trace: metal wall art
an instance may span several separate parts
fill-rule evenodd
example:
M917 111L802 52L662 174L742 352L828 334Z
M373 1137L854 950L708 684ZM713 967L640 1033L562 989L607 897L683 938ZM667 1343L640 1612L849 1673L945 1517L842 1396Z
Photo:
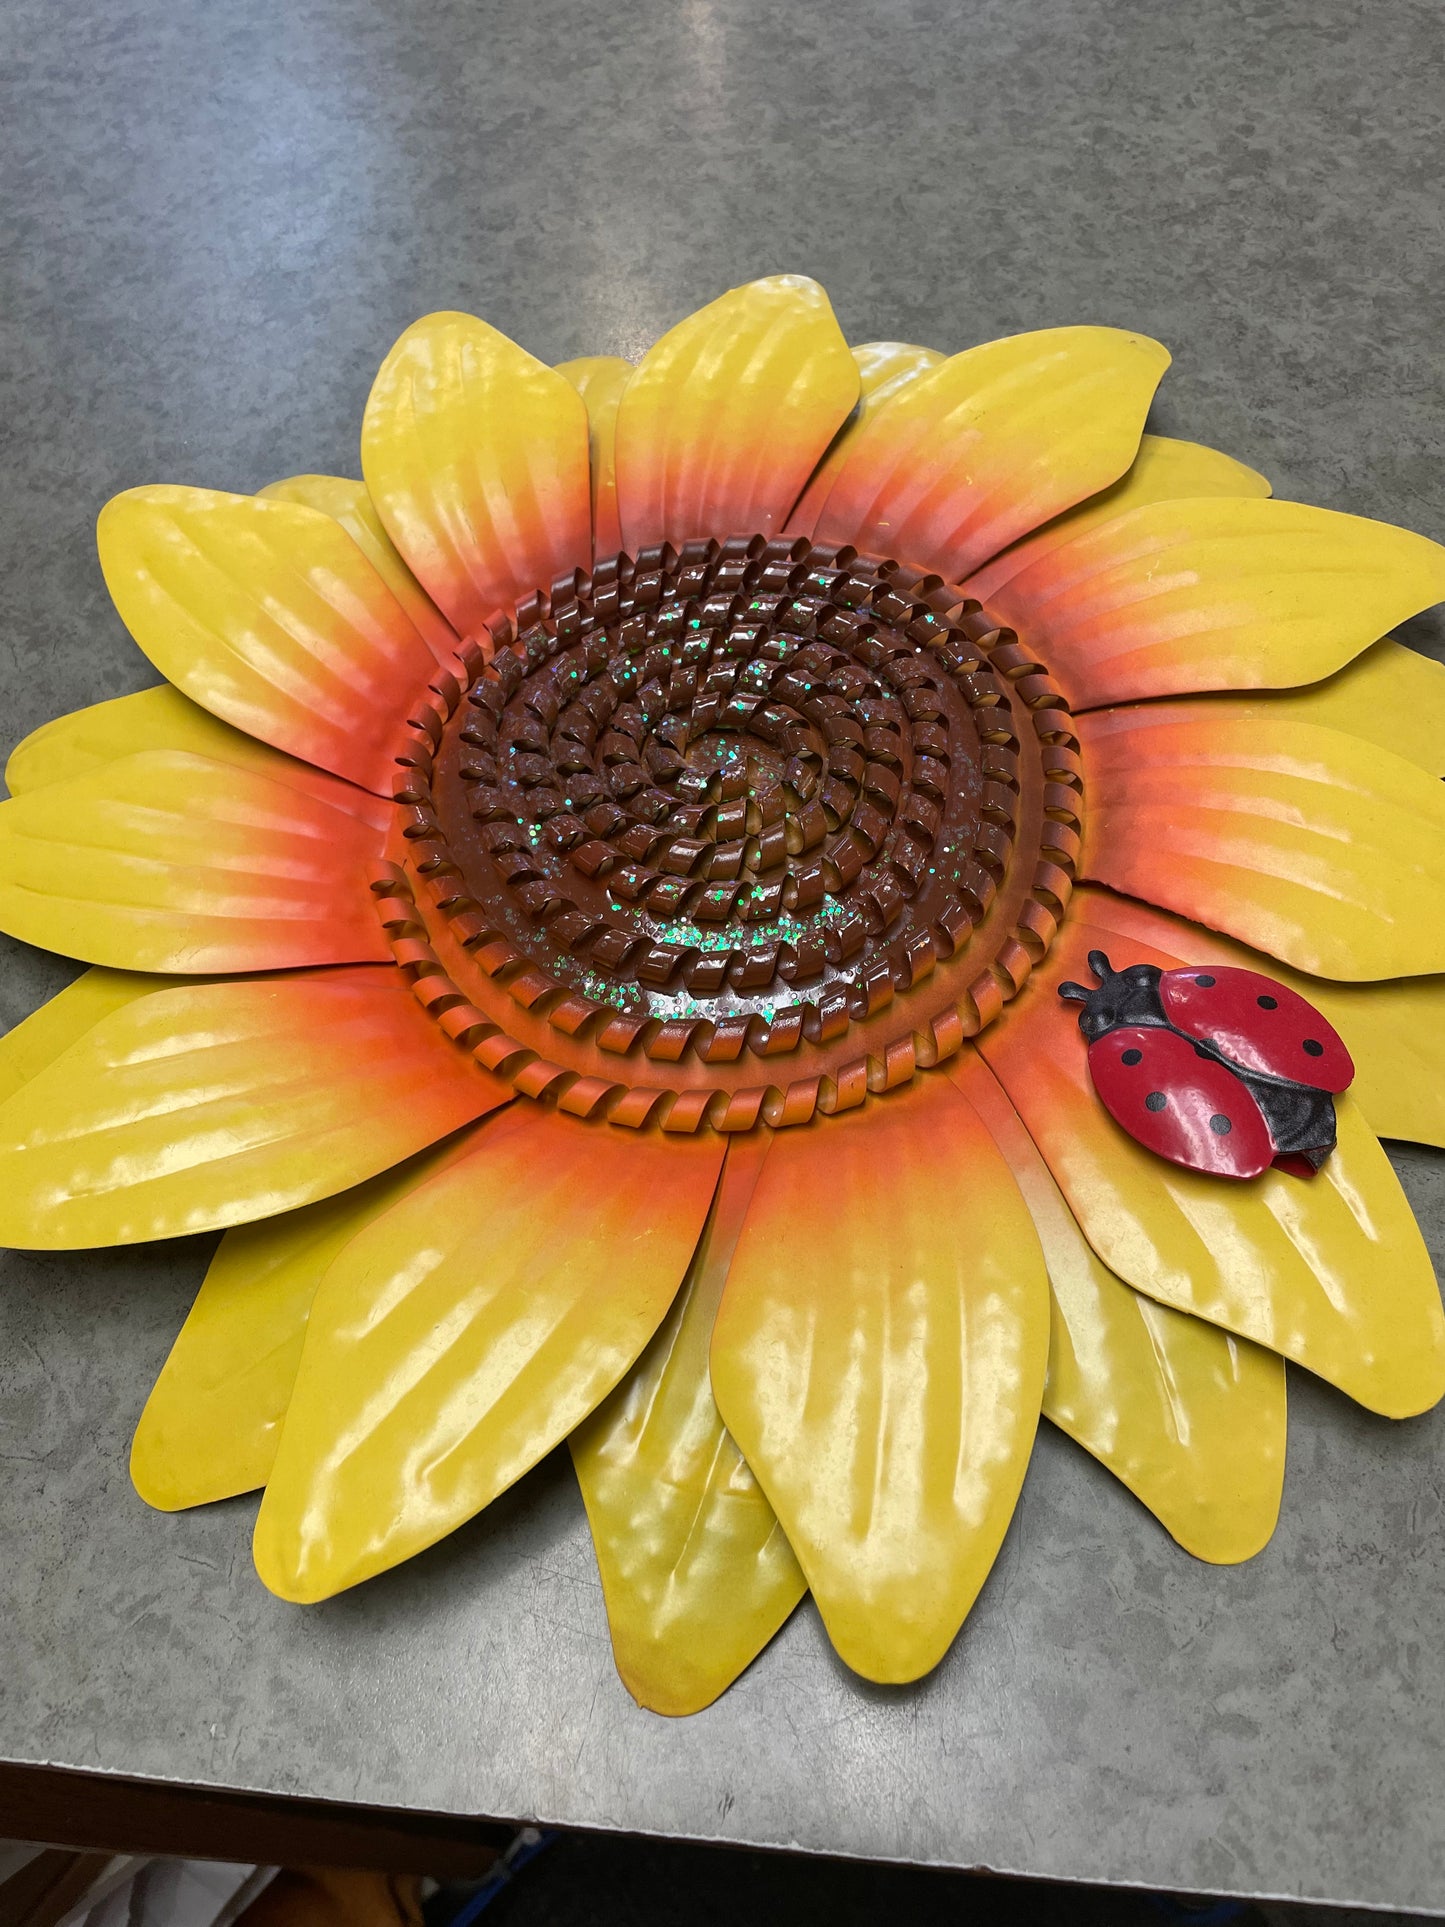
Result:
M783 275L734 290L671 329L636 365L601 357L548 368L477 318L438 313L409 328L382 365L361 425L361 481L305 474L245 496L171 485L131 489L100 515L100 558L116 609L166 684L48 723L14 751L0 821L0 926L94 967L0 1045L0 1237L21 1248L68 1248L225 1233L134 1437L135 1487L167 1510L261 1488L255 1565L282 1599L318 1602L435 1543L568 1439L592 1526L619 1672L644 1706L682 1714L721 1693L810 1591L841 1658L871 1680L913 1680L944 1655L995 1560L1043 1414L1095 1455L1200 1559L1243 1560L1270 1537L1284 1473L1286 1357L1388 1416L1421 1412L1445 1391L1445 1321L1430 1261L1378 1135L1445 1141L1445 671L1381 636L1445 594L1445 550L1400 529L1274 499L1261 476L1215 450L1142 433L1166 351L1109 327L1052 328L956 353L845 341L818 285Z

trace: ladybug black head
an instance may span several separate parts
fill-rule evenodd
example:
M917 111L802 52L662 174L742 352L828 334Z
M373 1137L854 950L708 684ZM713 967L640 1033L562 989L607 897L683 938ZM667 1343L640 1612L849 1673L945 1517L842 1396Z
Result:
M1167 1022L1159 998L1158 987L1162 973L1159 967L1139 963L1116 973L1104 952L1095 949L1088 954L1089 968L1099 980L1099 987L1092 991L1073 981L1059 985L1059 996L1065 1001L1083 1004L1078 1023L1082 1033L1091 1043L1116 1028L1145 1024L1163 1025Z

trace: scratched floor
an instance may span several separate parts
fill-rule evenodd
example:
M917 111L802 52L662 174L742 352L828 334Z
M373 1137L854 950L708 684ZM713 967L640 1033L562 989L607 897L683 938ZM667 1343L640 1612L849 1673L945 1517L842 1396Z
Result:
M484 1911L485 1927L769 1927L946 1927L975 1922L981 1927L1214 1927L1414 1927L1428 1927L1422 1916L1269 1904L1237 1909L1199 1898L1186 1902L1110 1889L1087 1888L602 1836L560 1836L521 1871ZM435 1911L438 1926L457 1911L449 1896L439 1896Z

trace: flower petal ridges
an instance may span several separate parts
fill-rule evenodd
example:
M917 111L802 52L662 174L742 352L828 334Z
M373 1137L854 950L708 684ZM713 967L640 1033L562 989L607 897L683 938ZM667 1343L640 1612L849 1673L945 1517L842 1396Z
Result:
M355 542L394 595L442 667L451 668L459 637L414 577L391 540L363 481L318 474L305 474L279 480L258 491L261 498L293 502L331 516Z
M856 346L852 351L859 370L860 392L857 407L815 470L789 519L789 530L810 536L819 512L848 459L848 451L853 437L897 391L942 364L945 358L941 352L910 343L878 342Z
M464 1135L332 1198L225 1232L204 1281L143 1410L131 1451L131 1476L137 1491L151 1506L170 1511L207 1503L264 1486L270 1474L299 1365L312 1303L329 1265L359 1232L465 1148Z
M949 1062L948 1073L982 1117L1025 1197L1044 1251L1052 1288L1051 1338L1043 1414L1103 1463L1159 1520L1184 1549L1211 1563L1234 1563L1251 1557L1268 1541L1278 1520L1285 1465L1286 1389L1283 1360L1260 1347L1131 1290L1093 1252L1019 1116L977 1051L967 1050Z
M393 542L418 580L461 636L476 635L497 611L514 605L591 558L591 521L587 413L573 385L483 321L461 313L437 313L415 323L399 338L377 376L367 403L362 434L362 465L367 487Z
M667 1715L695 1712L718 1696L769 1641L806 1591L805 1580L775 1514L716 1409L708 1375L708 1347L726 1275L771 1136L760 1133L731 1142L712 1212L682 1290L648 1349L610 1398L571 1435L570 1448L588 1511L619 1674L640 1704Z
M631 363L619 357L600 356L580 358L557 365L557 369L577 390L586 406L588 418L594 553L607 557L620 551L623 546L618 510L615 453L616 421L621 395L634 370Z
M1080 327L1026 333L965 351L905 385L850 428L832 487L809 532L821 543L841 542L935 570L958 581L1009 544L1119 478L1134 460L1150 401L1170 357L1156 341L1115 329Z
M946 1082L937 1079L870 1112L837 1117L823 1130L780 1134L765 1164L731 1268L712 1344L712 1381L719 1409L785 1527L836 1649L848 1665L872 1680L905 1681L928 1671L945 1652L992 1565L1014 1507L1037 1425L1048 1349L1048 1279L1026 1207L978 1115Z
M676 325L648 351L622 394L616 425L616 475L623 544L628 551L745 531L777 535L823 453L859 398L859 372L821 287L804 277L779 275L738 287Z
M372 1177L507 1100L507 1089L449 1046L390 967L374 967L179 987L137 999L100 1020L0 1106L0 1241L25 1249L60 1249L131 1243L241 1224L299 1207Z
M1148 504L1087 530L992 590L988 611L1001 624L1025 628L1076 707L1194 692L1301 685L1331 674L1397 623L1445 597L1445 549L1405 529L1291 502L1218 496Z
M1207 702L1095 712L1076 719L1091 802L1081 868L1086 877L1200 920L1312 974L1351 981L1445 970L1445 797L1438 782L1402 758L1333 729L1285 719L1215 717Z
M669 1141L595 1129L521 1104L488 1121L466 1153L375 1221L340 1254L318 1290L279 1451L256 1526L255 1555L262 1580L281 1596L302 1602L326 1597L401 1561L464 1522L562 1440L608 1393L652 1337L687 1271L723 1161L717 1140Z
M394 595L354 540L331 516L293 502L160 485L128 491L106 504L96 532L102 567L115 606L138 645L171 682L203 707L255 737L383 795L389 795L396 726L436 668L435 657Z
M1296 1360L1372 1410L1397 1418L1429 1408L1445 1393L1445 1319L1428 1252L1389 1162L1348 1096L1337 1099L1338 1145L1317 1175L1308 1182L1276 1171L1248 1184L1227 1182L1167 1164L1127 1137L1106 1115L1091 1086L1085 1045L1071 1010L1056 997L1060 981L1085 976L1088 950L1109 947L1110 936L1073 917L1034 979L1017 1023L1009 1011L979 1039L979 1048L1018 1111L1091 1245L1106 1265L1135 1289ZM1126 960L1169 968L1182 961L1137 944Z
M145 751L178 751L228 765L286 786L383 831L394 821L394 806L367 790L345 784L311 764L285 754L220 720L167 683L72 712L43 725L17 745L6 765L5 780L13 796L76 778Z
M381 832L351 808L356 791L334 780L327 802L262 772L186 752L154 750L128 756L0 804L0 927L24 940L111 967L182 974L219 973L382 959L389 955L367 896L366 868L381 850Z
M1203 445L1145 433L1132 466L1119 480L1010 546L967 580L966 591L984 603L1004 584L1071 541L1135 509L1152 503L1213 496L1259 498L1271 495L1268 479L1230 456Z

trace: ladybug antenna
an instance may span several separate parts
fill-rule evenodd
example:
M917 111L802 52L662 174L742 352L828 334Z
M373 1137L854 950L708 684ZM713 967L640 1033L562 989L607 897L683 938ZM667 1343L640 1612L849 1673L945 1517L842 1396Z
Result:
M1089 952L1087 959L1090 969L1102 985L1116 974L1113 969L1106 954L1098 949Z
M1087 1003L1092 994L1085 986L1073 981L1065 981L1058 986L1058 994L1062 1000L1070 1002Z

